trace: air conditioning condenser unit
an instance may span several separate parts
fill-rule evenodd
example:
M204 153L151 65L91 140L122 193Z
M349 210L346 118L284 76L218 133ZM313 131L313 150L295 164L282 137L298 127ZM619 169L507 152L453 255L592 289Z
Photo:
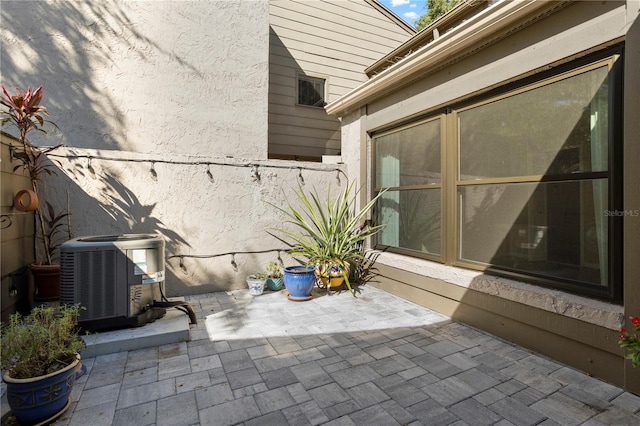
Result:
M164 297L165 265L165 242L161 236L154 234L124 234L116 235L93 236L76 238L61 244L61 268L60 299L61 303L73 304L79 303L86 309L81 311L78 325L87 330L102 330L143 325L163 316L167 310L157 307Z

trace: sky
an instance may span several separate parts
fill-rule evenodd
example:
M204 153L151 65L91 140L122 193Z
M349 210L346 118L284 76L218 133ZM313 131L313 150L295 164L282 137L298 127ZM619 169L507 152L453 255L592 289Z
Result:
M381 3L412 26L417 19L426 12L425 7L427 0L379 0Z

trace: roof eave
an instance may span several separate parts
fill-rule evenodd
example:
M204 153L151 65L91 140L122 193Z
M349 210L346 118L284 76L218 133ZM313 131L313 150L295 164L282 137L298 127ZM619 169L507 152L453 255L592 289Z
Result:
M370 76L390 62L395 62L397 57L404 57L413 50L417 50L420 47L436 38L439 33L444 33L458 22L468 17L473 13L472 9L476 9L481 3L485 3L489 0L479 0L477 1L460 3L451 10L415 34L412 38L396 48L386 55L365 69L365 73Z
M463 55L481 40L491 38L496 39L503 38L529 15L559 8L570 1L560 2L532 0L502 1L490 6L432 42L376 75L351 91L325 106L325 110L331 115L342 116L354 110L400 86L407 82Z

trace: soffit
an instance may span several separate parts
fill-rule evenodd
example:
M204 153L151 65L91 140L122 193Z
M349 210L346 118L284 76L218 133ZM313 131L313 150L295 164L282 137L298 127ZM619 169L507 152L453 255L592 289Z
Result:
M524 0L522 1L501 1L493 4L479 13L470 17L454 28L374 76L347 94L328 104L325 108L329 114L342 116L392 91L407 85L417 79L439 70L481 50L536 22L566 6L571 1L552 1Z

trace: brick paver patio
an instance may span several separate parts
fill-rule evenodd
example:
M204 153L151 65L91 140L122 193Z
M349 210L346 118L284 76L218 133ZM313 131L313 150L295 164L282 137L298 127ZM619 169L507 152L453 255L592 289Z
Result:
M313 301L288 302L285 290L252 298L247 291L222 292L188 297L200 321L191 330L191 341L83 360L89 370L74 387L72 407L55 425L277 425L523 425L640 425L640 398L616 387L373 287L364 285L356 300L347 292L327 296L317 288Z

